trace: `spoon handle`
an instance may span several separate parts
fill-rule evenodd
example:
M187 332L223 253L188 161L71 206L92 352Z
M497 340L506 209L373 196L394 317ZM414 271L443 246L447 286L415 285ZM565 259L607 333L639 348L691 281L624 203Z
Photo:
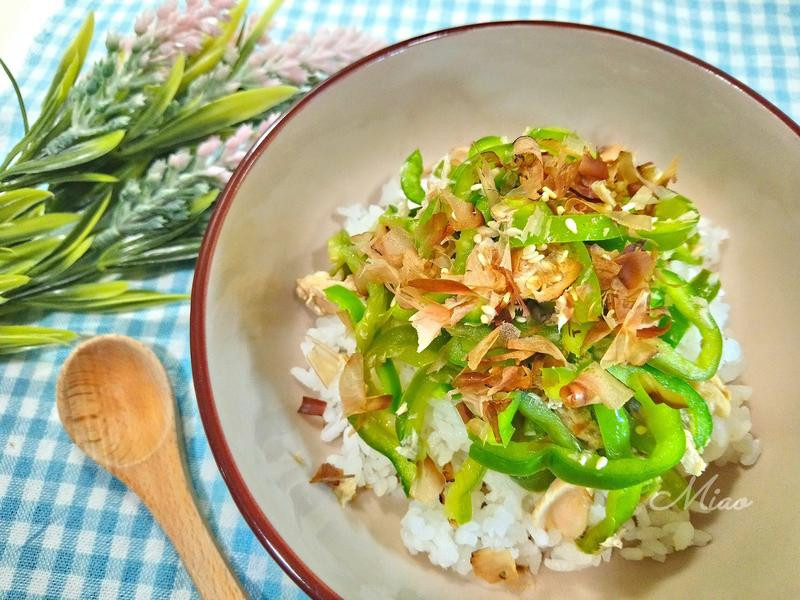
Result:
M134 490L151 512L175 547L202 598L208 600L246 599L246 595L222 555L198 510L176 434L172 433L149 458L138 464L126 467L115 474Z

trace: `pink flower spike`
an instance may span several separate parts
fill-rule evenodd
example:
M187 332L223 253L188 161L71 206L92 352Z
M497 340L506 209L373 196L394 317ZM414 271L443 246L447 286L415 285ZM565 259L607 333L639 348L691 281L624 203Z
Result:
M219 148L221 144L221 139L217 136L212 136L200 144L197 148L197 156L202 158L206 158L214 154Z
M154 17L152 11L148 10L140 14L135 21L134 30L137 35L143 35L147 30L153 21Z
M187 150L182 150L169 156L168 161L168 165L172 168L180 171L186 168L190 161L191 157Z
M176 11L177 5L176 0L166 0L156 11L157 16L161 19L165 19L171 16Z

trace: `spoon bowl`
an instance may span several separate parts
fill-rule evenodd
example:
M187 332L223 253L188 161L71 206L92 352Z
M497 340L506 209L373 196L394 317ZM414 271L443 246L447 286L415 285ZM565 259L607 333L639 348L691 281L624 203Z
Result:
M152 351L140 343L122 336L102 336L91 340L77 348L63 366L57 388L57 406L62 423L73 441L95 461L106 468L129 466L145 460L155 452L166 439L169 429L174 427L175 417L169 382L161 363ZM136 390L136 400L130 402L131 390ZM106 372L108 377L95 377Z

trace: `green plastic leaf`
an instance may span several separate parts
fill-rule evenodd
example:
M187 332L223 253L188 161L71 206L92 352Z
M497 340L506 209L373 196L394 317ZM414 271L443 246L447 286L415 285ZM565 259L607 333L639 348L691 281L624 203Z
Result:
M197 217L206 211L214 202L219 194L219 190L212 190L198 197L193 200L189 208L189 213L190 217Z
M25 104L17 82L11 71L5 62L0 57L0 66L5 72L12 86L16 96L18 105L23 122L23 127L26 134L28 133L30 129Z
M0 266L4 263L13 262L22 259L27 259L39 257L43 258L50 254L55 247L59 245L64 236L48 236L12 246L13 247L0 247Z
M66 183L106 183L111 184L119 182L119 178L113 175L103 173L89 172L74 172L52 177L48 177L46 182L50 186Z
M8 291L22 286L26 284L30 281L30 277L24 275L10 274L0 275L0 295Z
M42 272L38 267L30 269L39 273L37 280L41 280L45 281L51 280L65 271L73 265L91 248L94 237L90 236L75 245L66 253L60 256L57 260L50 264L46 270Z
M282 0L273 0L256 22L240 47L239 54L232 71L235 71L242 66L252 53L257 44L264 34L275 13L282 4Z
M80 247L92 231L105 212L109 204L111 197L111 190L109 190L101 200L84 212L80 221L74 226L72 230L50 256L40 264L33 270L33 274L39 274L47 270L55 264L75 251L76 248ZM81 253L81 255L89 248L87 247Z
M179 92L184 91L191 82L210 71L222 60L230 41L237 30L245 14L248 4L247 0L242 0L228 14L228 21L219 36L209 39L202 51L193 57L183 75L180 84Z
M0 208L25 198L33 197L37 198L41 201L53 197L52 193L48 191L35 188L21 188L7 191L0 192Z
M425 191L421 184L421 177L423 169L423 161L420 151L417 149L407 157L401 170L400 176L401 188L408 200L416 204L421 204L425 197Z
M51 198L53 194L47 191L33 188L23 188L21 189L0 193L0 222L7 222L47 199Z
M161 117L175 96L177 92L183 76L185 64L185 57L181 53L176 59L172 67L169 75L166 81L159 87L157 92L150 100L149 106L141 115L132 126L128 127L127 136L128 140L136 138L153 126Z
M271 87L237 92L223 97L201 107L182 112L175 120L167 124L158 132L123 149L119 154L124 157L148 150L163 150L216 133L225 128L254 118L274 106L290 98L298 91L296 87L285 85L278 85Z
M85 59L93 35L94 21L94 13L90 12L78 33L64 53L54 75L49 89L42 103L46 104L56 95L61 95L58 90L62 85L64 79L76 64L75 75L82 65ZM71 76L72 82L74 82L75 76Z
M65 226L78 220L79 215L74 213L50 213L40 216L22 219L6 223L0 223L0 244L7 244L29 239L35 236L53 231Z
M9 354L24 351L43 346L54 345L67 345L78 337L77 333L71 331L44 327L21 325L0 325L0 354Z
M57 292L50 292L25 299L25 303L29 306L53 310L80 312L84 311L103 312L115 312L136 310L189 299L189 294L167 294L144 290L127 290L122 293L107 296L91 297L88 292L80 290L76 292L70 289L69 294L81 294L80 297L73 298L61 294L61 289Z
M11 175L30 173L35 173L55 171L71 167L89 162L107 154L119 145L125 134L125 130L116 130L107 134L81 142L58 154L37 159L33 159L17 163L8 168L0 177L5 178Z

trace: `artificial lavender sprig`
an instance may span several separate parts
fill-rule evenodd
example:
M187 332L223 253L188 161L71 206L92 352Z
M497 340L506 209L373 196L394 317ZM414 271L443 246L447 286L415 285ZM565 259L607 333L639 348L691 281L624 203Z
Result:
M136 36L121 37L112 33L107 36L106 43L107 55L93 66L87 77L76 84L69 96L69 128L52 139L44 149L44 155L55 155L83 139L128 127L137 114L144 108L148 100L147 89L162 84L171 66L179 54L190 58L200 51L207 36L219 35L221 24L229 19L229 9L235 4L230 0L212 0L208 5L202 0L188 0L185 12L180 11L175 0L168 0L154 12L146 11L137 18L134 29Z

